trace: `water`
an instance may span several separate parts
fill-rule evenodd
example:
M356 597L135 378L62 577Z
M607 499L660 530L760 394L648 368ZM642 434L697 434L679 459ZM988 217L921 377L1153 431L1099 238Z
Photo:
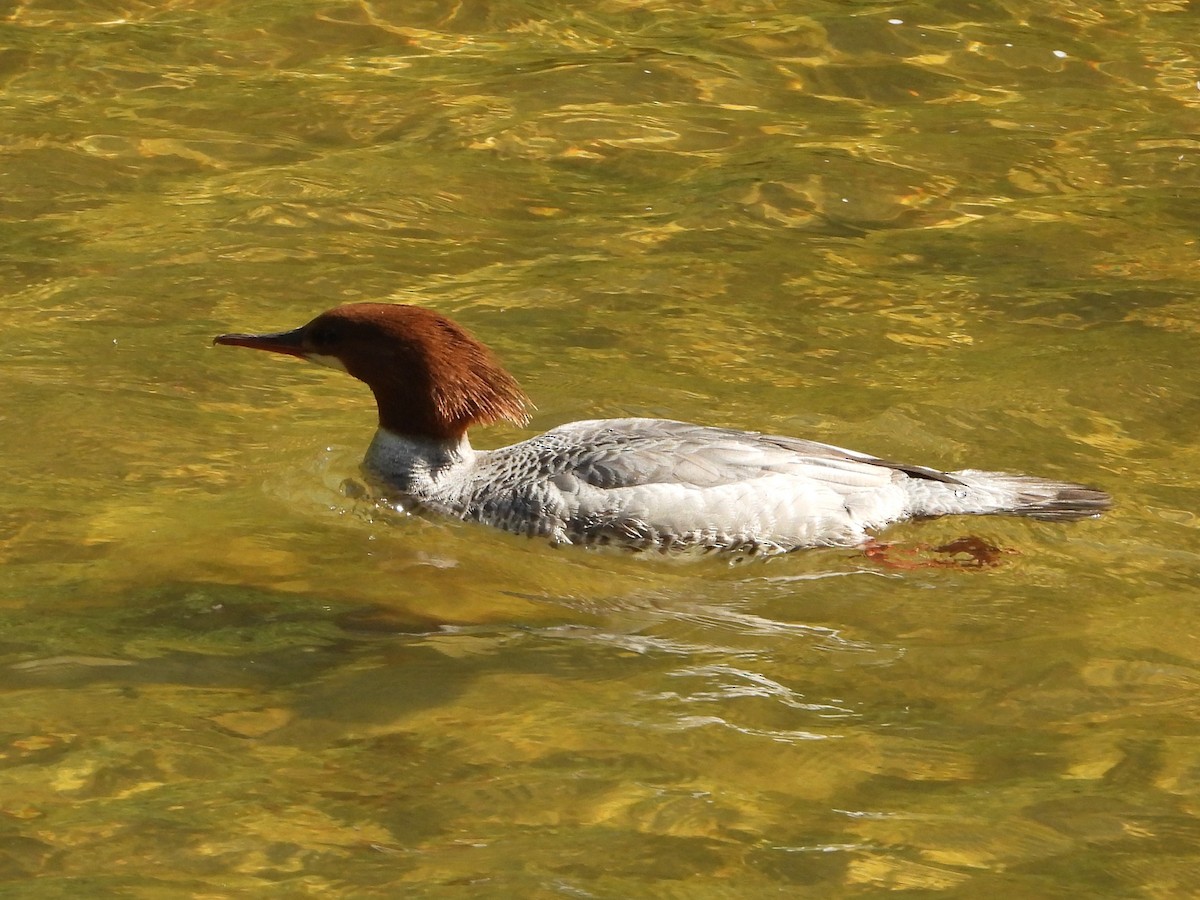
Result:
M0 232L5 318L1 387L0 672L6 723L0 734L0 876L5 896L357 896L828 897L904 891L935 895L1175 897L1200 893L1200 647L1195 277L1197 218L1195 7L1185 4L593 3L568 10L539 3L103 3L17 3L0 26ZM362 298L423 302L456 317L498 350L540 407L529 430L493 428L475 440L493 446L576 417L658 415L809 436L917 463L1019 470L1103 484L1117 499L1110 516L1069 526L1000 519L935 521L890 530L902 553L974 534L1004 549L995 567L887 569L850 550L808 552L760 566L676 565L572 552L446 522L388 517L349 492L373 419L363 387L331 371L208 345L216 332L296 326L330 305Z

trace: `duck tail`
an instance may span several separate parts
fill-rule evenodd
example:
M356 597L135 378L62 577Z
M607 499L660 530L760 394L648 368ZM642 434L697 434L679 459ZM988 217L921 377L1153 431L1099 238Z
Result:
M973 470L948 473L966 489L963 499L978 507L967 511L982 514L1007 514L1049 521L1067 521L1097 517L1112 506L1112 497L1102 490L1074 483L1050 480L1033 476Z

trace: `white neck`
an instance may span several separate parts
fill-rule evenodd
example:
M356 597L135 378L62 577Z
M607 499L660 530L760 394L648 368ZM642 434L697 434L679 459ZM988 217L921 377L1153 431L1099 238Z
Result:
M402 490L420 494L451 472L472 465L475 455L466 434L458 441L397 434L381 427L376 432L363 460L367 468Z

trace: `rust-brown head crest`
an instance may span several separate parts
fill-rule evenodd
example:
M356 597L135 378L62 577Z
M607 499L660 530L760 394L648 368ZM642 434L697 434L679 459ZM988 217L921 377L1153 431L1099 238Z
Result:
M293 331L265 334L221 334L213 343L273 351L340 368L367 384L376 397L380 426L394 433L457 440L472 426L505 420L524 425L529 402L517 383L486 346L453 321L429 309L408 305L360 302L332 309Z

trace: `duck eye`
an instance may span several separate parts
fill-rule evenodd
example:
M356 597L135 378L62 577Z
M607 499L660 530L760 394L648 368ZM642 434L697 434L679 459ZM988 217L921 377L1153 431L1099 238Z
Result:
M334 329L328 326L318 326L310 331L308 337L314 347L321 348L327 348L337 343L338 339L338 335Z

